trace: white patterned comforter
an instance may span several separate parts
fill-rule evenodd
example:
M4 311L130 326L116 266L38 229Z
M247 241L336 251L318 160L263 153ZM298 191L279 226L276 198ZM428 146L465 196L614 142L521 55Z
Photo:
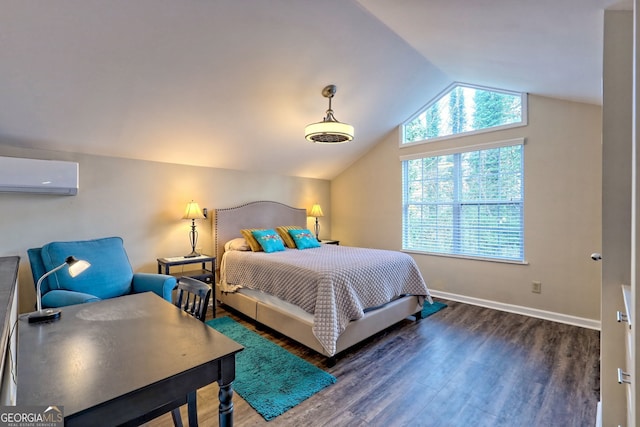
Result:
M271 253L238 251L224 252L221 265L221 288L230 292L240 287L252 288L271 294L296 305L314 315L313 333L330 356L335 354L337 339L350 321L362 318L366 309L380 306L403 295L414 295L431 300L430 294L413 258L403 252L332 245L322 245L322 247L302 250L294 249Z

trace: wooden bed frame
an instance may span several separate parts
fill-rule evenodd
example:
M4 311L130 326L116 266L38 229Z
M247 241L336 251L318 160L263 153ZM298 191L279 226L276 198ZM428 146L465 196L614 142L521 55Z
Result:
M216 284L216 297L218 301L244 314L262 324L281 333L318 352L333 359L335 355L373 335L410 316L419 320L422 307L417 296L406 296L393 301L380 308L366 312L363 318L350 322L345 330L340 336L337 343L336 354L328 354L312 332L312 322L242 294L222 292ZM274 228L278 226L297 225L307 229L307 214L305 208L294 208L277 202L265 201L256 201L232 208L215 210L215 234L216 260L218 267L224 250L224 244L231 239L240 237L240 230L247 228Z

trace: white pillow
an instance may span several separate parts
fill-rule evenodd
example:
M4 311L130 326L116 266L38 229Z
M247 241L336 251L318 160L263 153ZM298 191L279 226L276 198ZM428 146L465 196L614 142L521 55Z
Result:
M225 242L224 249L226 251L247 251L251 250L251 249L244 238L240 237L231 240L226 243Z

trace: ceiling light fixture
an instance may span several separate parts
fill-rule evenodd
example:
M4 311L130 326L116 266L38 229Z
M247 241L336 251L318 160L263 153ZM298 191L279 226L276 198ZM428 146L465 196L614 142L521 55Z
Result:
M305 138L309 141L317 143L326 144L343 143L353 140L354 134L354 129L351 125L337 121L334 116L331 104L331 99L335 94L337 89L335 85L327 85L322 92L323 96L329 99L329 107L322 122L315 123L307 125L305 129Z

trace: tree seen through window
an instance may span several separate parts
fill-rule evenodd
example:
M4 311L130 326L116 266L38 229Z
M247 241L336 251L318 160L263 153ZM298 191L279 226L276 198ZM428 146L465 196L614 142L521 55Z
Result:
M403 125L403 134L402 143L409 143L482 130L496 127L523 124L525 120L525 94L515 92L484 88L456 83L428 105L423 111Z

